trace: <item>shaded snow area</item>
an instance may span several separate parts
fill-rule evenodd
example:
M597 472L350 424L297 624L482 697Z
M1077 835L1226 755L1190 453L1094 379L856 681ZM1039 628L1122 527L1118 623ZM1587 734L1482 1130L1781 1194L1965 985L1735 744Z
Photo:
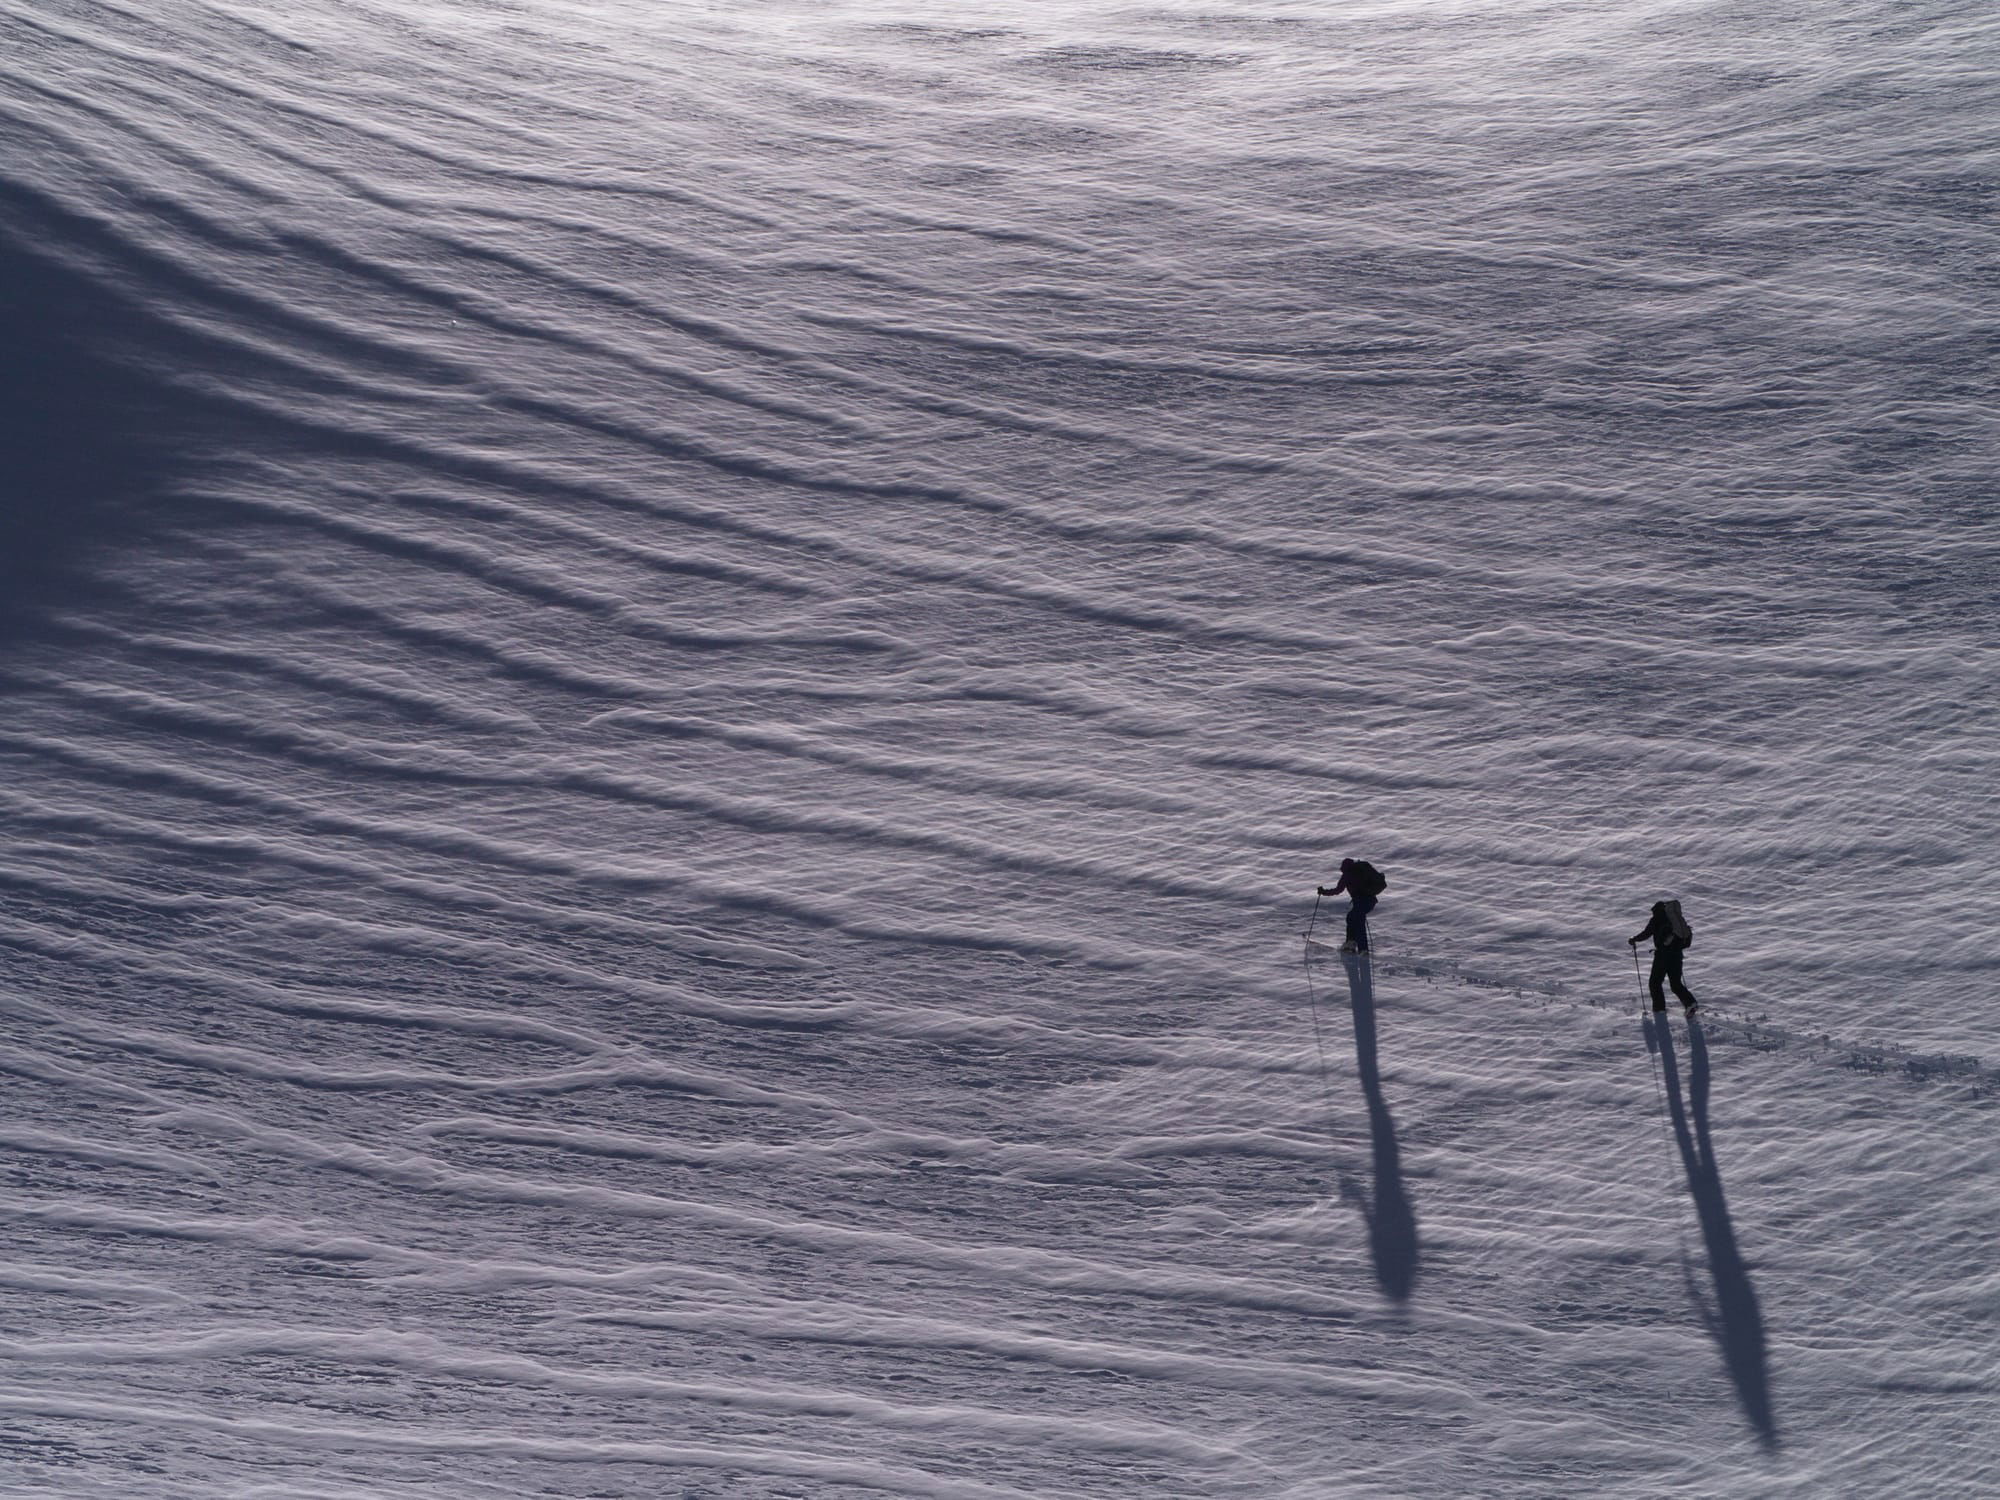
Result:
M878 0L1 0L0 805L0 1496L92 1500L715 1500L882 1495L956 1500L1970 1498L2000 1494L1996 714L1993 93L2000 19L1974 0L1170 0L1138 6ZM1629 938L1659 897L1684 903L1698 1017L1643 1012ZM1346 855L1387 871L1371 961L1338 953L1345 898L1314 901Z

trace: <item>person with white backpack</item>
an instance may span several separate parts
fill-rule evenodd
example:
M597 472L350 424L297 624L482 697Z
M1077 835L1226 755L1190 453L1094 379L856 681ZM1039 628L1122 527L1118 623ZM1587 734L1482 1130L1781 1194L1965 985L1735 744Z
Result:
M1670 986L1688 1015L1697 1010L1698 1001L1685 985L1682 972L1684 952L1692 943L1691 930L1685 920L1678 899L1653 902L1649 923L1641 932L1628 939L1628 945L1636 947L1641 940L1652 939L1653 957L1649 982L1653 1010L1662 1011L1666 1008L1662 982Z

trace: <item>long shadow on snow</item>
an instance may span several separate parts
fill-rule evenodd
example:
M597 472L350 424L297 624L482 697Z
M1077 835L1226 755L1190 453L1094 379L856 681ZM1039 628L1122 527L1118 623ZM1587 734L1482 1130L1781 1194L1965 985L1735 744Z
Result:
M1747 1267L1737 1245L1714 1152L1708 1113L1711 1074L1708 1050L1700 1022L1691 1018L1688 1024L1689 1076L1687 1098L1683 1103L1672 1035L1663 1018L1645 1017L1646 1043L1660 1057L1674 1136L1697 1213L1714 1286L1713 1304L1704 1299L1691 1271L1684 1265L1690 1297L1711 1337L1715 1339L1745 1415L1766 1450L1776 1450L1779 1439L1769 1379L1767 1344L1760 1306Z
M131 265L109 232L30 187L0 179L0 655L50 632L50 607L89 608L121 596L100 574L98 564L110 556L143 551L165 532L171 508L187 511L171 490L200 434L215 430L215 404L177 387L154 369L187 363L159 318L123 286L134 284Z
M1400 1152L1393 1121L1383 1093L1379 1064L1372 966L1366 955L1342 955L1348 983L1355 1034L1357 1070L1369 1117L1372 1153L1372 1192L1366 1193L1349 1178L1342 1176L1342 1197L1357 1203L1368 1227L1370 1250L1377 1284L1385 1295L1400 1303L1411 1298L1418 1274L1420 1254L1416 1220L1400 1172Z

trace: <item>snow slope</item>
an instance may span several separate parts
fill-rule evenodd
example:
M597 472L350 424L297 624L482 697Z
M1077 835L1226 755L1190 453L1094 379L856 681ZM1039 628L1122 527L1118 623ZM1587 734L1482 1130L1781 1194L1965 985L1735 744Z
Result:
M1992 15L1973 4L1207 0L1132 7L501 0L3 0L0 266L7 334L0 909L2 1495L330 1500L544 1496L1959 1497L2000 1493L1995 1182L1996 579ZM1642 1021L1625 939L1660 894L1684 900L1704 1023ZM1346 853L1389 871L1373 968L1301 946L1339 928L1311 891Z

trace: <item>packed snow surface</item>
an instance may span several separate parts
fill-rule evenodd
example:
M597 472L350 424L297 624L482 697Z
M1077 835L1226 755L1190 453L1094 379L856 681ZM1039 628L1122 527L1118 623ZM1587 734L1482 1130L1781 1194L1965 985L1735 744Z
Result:
M2000 1494L2000 1286L1995 1157L2000 531L1994 488L1996 11L1972 0L1168 0L1140 5L832 0L0 0L0 285L5 323L0 1112L0 1494L82 1500L515 1500L519 1497L1964 1497ZM1626 940L1661 896L1685 903L1700 1018L1643 1016ZM1349 854L1388 871L1372 965L1336 955L1344 899L1313 902Z

